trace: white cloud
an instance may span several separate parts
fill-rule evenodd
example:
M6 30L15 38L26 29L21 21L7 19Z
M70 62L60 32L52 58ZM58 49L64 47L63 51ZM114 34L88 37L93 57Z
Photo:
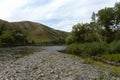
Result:
M28 3L28 0L1 0L0 5L0 18L6 19L11 16L13 12L19 8L19 7L24 6Z
M57 28L62 30L65 31L71 31L73 25L77 24L79 21L79 19L75 19L69 20L70 19L65 19L61 21L56 24L52 25L55 26L57 26Z
M107 6L111 7L114 6L115 0L82 0L48 0L50 1L46 0L1 0L0 5L0 19L4 19L10 21L15 21L28 20L32 21L43 22L43 23L56 29L58 29L66 31L70 31L73 25L79 22L89 22L91 17L91 15L93 11L97 12L98 10ZM116 0L117 2L120 1L120 0ZM58 18L58 21L53 21L56 20L57 20Z

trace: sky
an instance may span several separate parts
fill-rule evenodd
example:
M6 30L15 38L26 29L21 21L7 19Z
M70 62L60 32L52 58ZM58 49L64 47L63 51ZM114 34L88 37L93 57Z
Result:
M97 11L103 8L108 7L113 7L115 3L116 2L120 2L120 0L0 0L0 19L9 21L10 22L27 21L31 21L41 23L53 28L56 29L64 31L70 32L72 28L72 26L78 23L83 23L92 21L91 20L91 16L93 12L97 13Z

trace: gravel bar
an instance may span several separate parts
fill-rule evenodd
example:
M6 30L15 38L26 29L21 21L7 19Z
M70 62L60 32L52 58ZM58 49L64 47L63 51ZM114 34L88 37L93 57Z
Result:
M94 65L86 64L85 64L83 59L77 59L70 55L55 51L56 50L41 50L43 51L35 52L33 53L35 54L31 54L17 59L11 60L4 62L5 61L0 61L0 80L120 80L120 77L114 77L109 69L102 69L99 67Z

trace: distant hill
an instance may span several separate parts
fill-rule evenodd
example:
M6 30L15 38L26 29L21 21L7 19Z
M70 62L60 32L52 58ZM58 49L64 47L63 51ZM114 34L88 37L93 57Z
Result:
M67 32L62 31L58 30L56 30L45 25L39 23L28 21L14 22L10 22L2 20L0 20L0 24L4 24L6 27L12 29L10 30L15 29L17 29L22 31L27 34L27 37L28 41L34 41L36 43L47 42L51 42L54 41L52 42L56 41L65 40L66 36L67 36Z

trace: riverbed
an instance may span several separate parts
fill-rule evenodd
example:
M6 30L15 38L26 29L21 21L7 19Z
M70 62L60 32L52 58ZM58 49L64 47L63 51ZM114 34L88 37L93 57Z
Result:
M65 48L65 46L44 46L40 47L28 46L22 46L20 47L2 48L0 48L0 80L120 80L120 78L118 77L113 76L111 70L107 68L103 69L96 65L86 64L85 64L83 59L81 58L76 58L71 55L65 54L57 51L66 49Z

